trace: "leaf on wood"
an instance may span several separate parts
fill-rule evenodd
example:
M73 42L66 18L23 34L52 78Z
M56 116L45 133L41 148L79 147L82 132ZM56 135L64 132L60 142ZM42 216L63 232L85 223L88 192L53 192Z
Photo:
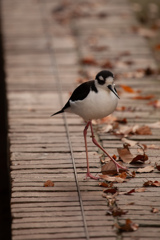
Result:
M106 213L106 215L111 215L115 217L120 216L127 214L128 211L125 211L117 207L113 207L115 208L110 208Z
M148 103L148 105L150 105L154 107L155 108L160 108L160 100L155 100Z
M154 187L159 187L160 185L160 181L154 181L154 182L150 180L146 182L142 185L145 187L153 186Z
M128 178L127 177L127 174L124 170L122 173L117 176L118 177L124 179Z
M44 187L53 187L54 185L54 184L51 180L48 180L44 183Z
M116 166L113 161L110 161L106 163L106 164L102 166L101 171L103 175L113 175L117 174L117 170ZM124 172L126 170L120 169L119 170L120 172Z
M160 50L160 44L158 44L155 46L155 50Z
M159 165L156 163L155 163L157 170L160 171L160 165Z
M104 133L107 133L113 131L113 125L109 124L107 124L107 125L103 127L100 131Z
M113 187L113 183L112 182L110 183L100 182L99 185L101 187L109 188Z
M133 202L129 202L131 203L127 203L126 205L134 205L136 203Z
M134 223L129 219L126 219L126 223L124 225L120 225L117 223L116 222L115 227L117 227L120 232L129 232L136 231L138 229L139 225Z
M139 193L144 192L146 191L146 188L139 188L134 190L136 191L134 192L141 192Z
M128 163L132 162L132 161L134 157L131 153L127 145L124 145L124 148L117 148L118 153L120 158L123 162Z
M112 188L104 189L103 191L104 193L108 193L115 194L118 190L118 188L116 187Z
M98 64L94 57L89 56L87 57L82 58L80 62L85 65L91 65L95 66L98 65Z
M138 162L142 162L143 163L148 160L148 156L145 154L141 155L138 155L132 159L133 160L129 163L133 164Z
M122 138L121 140L124 144L132 147L136 145L138 142L136 141L130 140L126 138Z
M140 95L132 97L132 99L139 100L149 100L155 97L154 95L149 95L143 96Z
M129 170L127 173L130 177L134 178L136 176L136 172L134 171L130 172Z
M105 180L109 182L114 182L121 183L127 181L126 179L120 177L114 176L116 177L112 177L107 175L99 175L100 178Z
M116 117L111 114L108 116L103 118L98 121L98 124L111 123L115 122L117 119L117 117Z
M101 68L104 68L113 69L114 66L113 63L112 64L109 60L105 60L104 62L100 64Z
M135 192L135 189L133 189L129 191L123 194L127 195L130 195Z
M156 146L155 144L150 144L152 145L147 145L147 149L160 149L160 146Z
M143 126L139 127L138 129L136 129L135 133L138 135L152 135L152 133L149 127L147 126Z
M126 109L126 107L124 106L120 106L122 107L118 107L117 106L116 111L125 111Z
M148 156L144 153L143 155L138 155L135 157L132 155L128 147L128 145L124 145L124 148L118 148L117 150L120 158L123 162L132 164L134 163L147 161L148 160Z
M160 121L157 121L157 122L146 125L151 128L159 129L160 127Z
M154 169L154 167L149 165L147 166L146 167L137 169L137 171L135 172L142 173L148 173L153 171Z
M121 88L126 92L131 93L135 93L135 90L134 90L130 87L126 85L120 85Z
M159 211L160 210L156 208L152 208L151 211L153 213L158 213Z
M127 123L127 119L125 118L121 119L114 120L117 122L121 124L126 124Z

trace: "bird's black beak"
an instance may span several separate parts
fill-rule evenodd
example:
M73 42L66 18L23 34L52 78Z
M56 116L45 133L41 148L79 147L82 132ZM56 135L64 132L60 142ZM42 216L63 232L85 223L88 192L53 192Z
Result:
M115 88L116 87L111 86L113 85L108 85L108 88L120 99Z

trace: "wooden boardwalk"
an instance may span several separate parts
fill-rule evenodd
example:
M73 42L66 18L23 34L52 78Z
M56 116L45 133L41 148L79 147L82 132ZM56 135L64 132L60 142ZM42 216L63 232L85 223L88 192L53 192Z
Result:
M117 74L117 85L128 85L135 90L141 90L143 96L154 95L154 99L158 99L160 95L160 87L159 76L155 74L145 75L143 69L157 69L156 63L146 41L137 30L138 25L133 14L132 9L127 0L75 1L31 0L24 1L20 0L2 0L2 6L3 30L8 107L9 141L11 188L12 234L13 240L84 239L110 240L121 239L127 240L132 239L159 239L160 231L160 188L156 187L146 188L146 192L117 196L117 205L124 210L128 210L127 214L120 217L106 216L106 211L109 209L106 198L102 197L103 193L98 181L88 180L83 180L86 170L86 164L82 131L85 123L78 117L73 115L61 115L50 118L51 114L60 109L68 98L70 93L78 84L77 79L88 76L92 79L100 68L99 64L93 63L95 59L102 64L108 59L108 67L113 67L112 71ZM119 108L125 106L127 111L116 111L114 115L120 118L127 118L129 125L139 124L146 125L160 120L160 111L151 105L147 105L148 100L133 100L130 94L123 94L120 99ZM158 148L146 150L152 166L160 160L160 136L158 128L152 128L152 135L134 135L129 138L149 145L153 144ZM121 184L113 184L123 191L128 191L134 188L141 188L146 180L160 181L160 173L156 168L153 172L137 174L135 178ZM116 147L122 147L121 138L109 133L97 133L97 137L103 146L107 148L110 154L117 154ZM93 173L100 173L101 169L97 149L89 140L89 147L90 165ZM123 224L127 218L140 225L137 231L118 233L113 225L117 223ZM92 56L92 65L82 64L81 60ZM54 181L54 187L43 187L46 180ZM151 213L152 207L159 209L159 213ZM140 166L130 165L130 170L136 170Z

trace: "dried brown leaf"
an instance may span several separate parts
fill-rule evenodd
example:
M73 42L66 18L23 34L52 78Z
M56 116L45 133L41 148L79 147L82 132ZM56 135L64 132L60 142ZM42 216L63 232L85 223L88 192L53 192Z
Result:
M101 171L103 175L113 175L117 174L117 170L116 166L113 161L110 161L108 162L104 165L102 166ZM124 170L123 169L119 169L120 172L124 172Z
M113 207L115 208L110 208L106 213L106 215L111 215L115 217L124 215L129 211L125 211L117 207Z
M152 135L152 133L149 127L147 126L143 126L139 127L138 130L137 128L135 133L138 135Z
M150 105L154 107L155 108L160 108L160 100L155 100L148 103L148 105Z
M142 163L148 160L148 156L144 153L143 155L138 155L132 159L133 160L129 163L133 164L138 162L142 162Z
M98 65L98 64L94 57L90 56L82 58L80 62L85 65L91 65L95 66Z
M53 187L54 185L54 184L51 180L48 180L44 183L44 187Z
M149 100L155 97L154 95L148 95L144 96L138 95L133 97L132 98L132 99L139 100Z
M114 182L121 183L125 181L127 181L127 180L120 177L114 176L116 177L112 177L107 175L99 175L100 178L105 180L109 182Z
M118 188L116 187L112 188L104 189L103 191L104 193L108 193L115 194L118 190Z
M100 182L99 185L99 186L107 188L109 188L113 187L113 183L109 183L109 184L104 182Z
M153 171L154 169L154 167L149 165L147 166L146 167L137 169L137 171L135 172L142 173L147 173L148 171L148 173Z
M134 190L136 191L134 192L145 192L146 190L146 188L139 188Z
M154 181L154 182L150 180L146 182L142 185L145 187L151 186L158 187L160 186L160 181Z
M121 140L124 144L128 144L127 145L132 147L136 145L138 142L136 141L130 140L126 138L122 138Z
M159 165L156 163L155 163L157 170L160 171L160 165Z
M114 225L120 230L118 231L125 232L129 232L136 231L138 229L139 225L134 223L129 219L126 219L126 223L124 225L120 225L117 223Z
M156 208L152 208L151 211L153 213L158 213L159 211L160 210Z
M130 87L126 85L120 85L121 88L125 91L129 93L134 93L137 92Z
M127 145L124 145L124 148L118 148L117 150L120 158L123 162L128 163L132 162L132 161L134 157L131 153Z

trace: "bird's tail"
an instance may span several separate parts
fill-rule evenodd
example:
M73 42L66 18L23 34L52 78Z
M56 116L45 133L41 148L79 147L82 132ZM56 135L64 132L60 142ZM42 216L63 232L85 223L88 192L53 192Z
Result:
M51 115L51 117L60 113L64 112L63 108L62 110L59 111Z

